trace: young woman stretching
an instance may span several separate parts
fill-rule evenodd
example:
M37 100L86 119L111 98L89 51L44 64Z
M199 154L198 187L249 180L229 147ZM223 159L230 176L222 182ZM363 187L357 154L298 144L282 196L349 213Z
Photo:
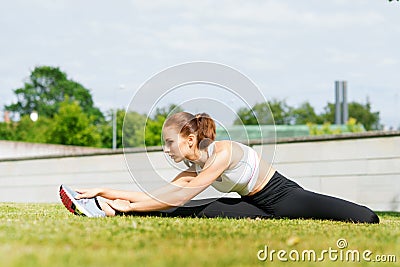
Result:
M180 112L169 117L165 122L163 128L164 150L176 163L184 161L188 165L188 169L177 175L169 185L154 193L152 197L142 192L132 192L98 188L88 189L79 189L75 192L62 185L60 192L63 203L71 212L84 214L88 216L112 216L124 213L173 216L242 217L300 218L309 219L321 219L367 223L380 223L377 215L367 207L329 196L307 191L293 181L288 179L274 169L268 164L259 158L257 152L250 147L233 141L214 141L216 129L213 119L205 113L196 115L185 112ZM198 200L190 200L211 185L221 192L236 192L241 195L240 199L222 198L212 202L208 200L204 203ZM97 196L103 197L106 201L97 201ZM195 208L192 204L199 204ZM191 203L185 207L185 203Z

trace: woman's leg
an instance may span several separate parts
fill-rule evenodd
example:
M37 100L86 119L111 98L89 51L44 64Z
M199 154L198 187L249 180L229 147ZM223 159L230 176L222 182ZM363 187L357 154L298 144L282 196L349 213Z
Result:
M121 213L117 212L117 215L151 216L174 217L197 217L214 218L218 217L223 218L233 218L237 219L242 218L269 218L271 215L251 204L243 201L241 198L218 198L213 199L192 200L183 206L162 211L148 212L139 212Z
M287 178L276 171L272 178L262 190L251 196L244 196L242 199L262 209L277 218L291 218L322 219L371 223L379 223L379 219L377 215L368 208L348 201L325 195L319 194L305 190L295 182Z
M116 215L116 211L109 205L105 202L101 201L98 201L99 207L99 208L105 212L106 216L114 216Z
M167 216L192 216L197 217L216 218L214 217L233 218L237 219L240 218L267 218L272 216L264 211L249 203L245 202L240 198L221 198L217 199L213 199L193 200L184 205L173 210L169 211Z
M366 207L341 199L308 191L301 188L294 188L284 198L273 205L274 213L275 217L304 218L323 219L343 221L349 221L363 223L379 223L379 218L373 211Z

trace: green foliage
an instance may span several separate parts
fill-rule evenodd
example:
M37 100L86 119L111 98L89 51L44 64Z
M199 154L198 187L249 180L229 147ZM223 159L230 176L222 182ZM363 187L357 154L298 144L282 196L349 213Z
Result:
M94 118L89 116L83 112L81 108L76 101L71 102L67 99L61 103L57 114L52 119L45 117L39 116L38 120L34 122L30 119L29 115L23 115L18 122L0 123L0 139L7 140L30 142L85 146L101 147L102 145L100 131L102 129L94 124Z
M101 147L104 148L112 148L112 121L106 120L104 122L98 125L97 124L98 130L101 134ZM117 145L119 140L117 138ZM122 130L120 129L119 129L120 131ZM121 146L116 146L119 147Z
M157 146L162 144L162 137L161 139L162 134L162 130L163 124L166 118L164 116L158 115L156 118L147 120L146 126L145 129L145 145L148 146Z
M343 133L343 129L337 126L335 127L337 128L333 128L330 122L326 122L321 126L319 126L313 123L306 123L309 128L310 135L316 136L321 135L326 135L339 134ZM346 124L347 133L348 132L355 133L364 131L364 128L362 124L358 123L356 119L354 118L349 118L349 119Z
M362 124L367 131L372 130L380 130L383 128L380 122L379 112L373 112L371 109L371 104L369 101L365 104L358 103L356 102L352 102L348 103L349 117L355 118L358 122ZM335 118L335 105L332 103L328 103L324 109L324 112L320 115L323 121L328 121L334 124Z
M269 106L274 117L273 118L276 124L280 125L291 124L291 119L292 121L291 114L292 108L287 104L285 100L281 100L273 99L273 100L268 102ZM265 123L262 124L272 124L269 122L271 119L269 114L265 112L263 115L264 118L267 118ZM263 108L263 110L267 111L267 108ZM262 119L261 122L265 122Z
M42 143L47 143L47 129L52 126L52 122L50 119L41 117L35 122L32 121L28 115L23 115L18 122L13 122L5 123L7 122L0 123L0 140L7 140L20 141Z
M52 127L48 128L48 142L51 143L68 145L93 146L93 147L100 146L101 142L101 137L97 127L94 124L94 118L87 115L79 105L77 101L70 102L68 98L60 104L58 113L53 117Z
M243 125L241 124L248 125L257 125L259 124L257 120L256 116L252 109L244 108L245 107L241 108L237 111L237 114L239 118L234 121L234 125Z
M97 147L102 146L102 142L100 133L106 123L103 115L99 109L95 107L93 101L90 91L78 83L68 78L66 74L56 67L44 66L38 66L31 73L23 87L13 90L18 100L14 103L5 107L6 110L13 112L14 117L19 118L19 121L0 124L0 139L45 143L52 143L68 145L95 146ZM32 111L36 111L39 115L39 119L35 122L31 121L29 116Z
M13 123L1 122L0 123L0 140L16 140L15 135L15 128Z
M300 105L300 106L296 108L292 108L291 113L289 116L292 117L292 122L297 125L303 125L309 123L314 123L318 124L323 123L322 119L317 115L314 109L309 102L305 102Z
M280 100L274 99L265 104L265 102L256 104L250 109L246 108L242 108L238 110L238 115L239 119L234 120L234 124L238 125L242 124L247 125L269 125L274 123L277 124L289 124L291 119L289 115L291 110L291 108L287 105L285 100Z
M109 118L109 120L106 120L98 126L101 134L101 141L102 147L107 148L112 148L112 144L113 132L112 124L114 113L113 111L109 111L107 115L105 116ZM122 109L118 109L117 111L116 109L117 117L117 132L116 130L117 136L116 140L117 142L117 148L122 148L122 135L125 112L126 111Z
M18 102L5 106L5 109L13 113L13 118L19 118L18 122L0 123L0 139L7 140L102 147L112 148L112 114L106 119L100 110L94 106L93 100L90 91L80 84L68 78L66 73L62 71L57 67L39 66L34 68L23 87L14 90ZM320 134L338 133L338 130L331 127L334 122L334 105L329 102L321 114L317 114L309 102L302 103L299 107L290 107L285 100L273 99L267 103L257 103L251 108L242 108L237 111L239 117L233 124L258 125L270 125L274 123L278 125L309 124L311 133ZM174 104L164 108L157 108L153 114L145 115L132 111L125 114L124 110L117 110L117 147L158 146L162 144L162 127L166 118L173 113L183 110ZM347 125L349 131L354 132L364 129L369 130L377 130L382 128L379 122L379 112L372 112L370 103L363 104L352 102L349 105L349 116L357 120ZM32 111L38 112L40 118L35 123L28 118ZM314 125L324 123L320 129ZM122 136L124 136L124 144L122 144Z
M329 129L331 124L335 123L335 105L331 103L328 103L321 114L317 114L309 102L304 102L298 108L291 107L283 100L277 100L275 99L267 103L258 103L253 106L252 109L244 108L239 109L238 112L239 119L235 120L234 124L256 125L258 124L263 125L272 124L273 121L271 115L272 114L276 125L294 125L307 124L324 124L324 130L327 134L331 131ZM349 116L353 118L367 130L379 130L383 128L380 124L379 112L371 112L371 103L362 104L355 102L351 102L348 104Z
M383 128L381 124L380 126L379 119L379 112L372 112L371 109L371 104L372 103L368 102L365 104L358 103L354 102L350 102L348 107L349 111L349 116L354 118L364 126L366 130L380 130Z
M77 82L67 78L66 73L62 72L58 67L42 66L37 66L31 73L28 80L25 83L23 87L14 90L14 92L17 97L18 101L5 107L5 109L21 116L28 115L33 111L37 111L40 116L52 118L57 114L60 105L67 97L72 101L76 101L82 109L84 113L95 118L95 121L98 122L103 119L103 115L99 109L94 106L93 100L90 91Z
M39 117L37 121L33 122L27 114L21 117L19 122L14 124L15 126L15 136L16 140L28 142L43 143L48 143L48 129L54 126L54 122L47 118L43 117Z
M55 116L51 119L42 116L35 122L31 121L28 115L23 115L18 122L0 123L0 139L5 140L24 141L29 142L48 143L112 148L112 120L113 112L110 112L109 120L104 120L101 124L96 124L93 116L88 116L76 102L67 98L59 105L59 109ZM155 115L151 118L145 115L134 112L125 113L125 110L117 110L117 148L128 147L158 146L161 145L161 132L163 124L167 116L172 112L183 111L172 104L169 108L156 109ZM146 130L146 139L145 136L145 128Z
M363 129L363 125L360 123L354 118L350 117L346 124L348 131L354 133L361 132L365 129Z
M332 124L335 123L335 104L330 103L326 103L328 104L324 107L324 111L320 114L321 119L325 122L331 122Z
M400 214L396 212L378 213L382 223L375 225L313 220L268 219L264 220L240 219L173 218L134 216L99 218L78 217L71 214L60 204L46 204L0 203L0 258L1 266L13 266L17 267L36 266L44 267L53 266L61 267L78 266L174 266L275 266L288 266L288 262L279 261L275 252L273 262L269 260L264 262L257 260L257 252L267 246L271 250L300 251L313 250L319 253L330 248L338 251L337 240L342 237L347 241L348 247L342 250L345 259L345 251L357 250L361 252L367 250L373 252L371 258L378 254L385 255L396 255L398 261L400 246L399 238ZM295 266L397 266L397 263L377 263L359 262L333 261L325 253L325 260L320 262L300 261L291 264ZM291 242L294 237L297 241Z
M334 129L331 128L331 124L330 122L326 122L320 127L318 127L318 125L311 123L307 123L308 127L309 127L310 135L316 136L320 135L324 135L341 134L342 132L342 130L340 128Z
M146 116L138 113L136 112L129 112L124 115L126 116L125 117L123 127L123 143L124 147L143 147L144 145L144 140L145 140L144 136L146 121Z

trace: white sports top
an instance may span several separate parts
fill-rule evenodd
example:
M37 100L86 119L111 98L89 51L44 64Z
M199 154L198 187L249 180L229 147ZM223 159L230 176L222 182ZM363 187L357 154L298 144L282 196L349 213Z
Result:
M212 184L213 187L219 191L224 192L236 192L242 196L247 195L252 191L257 181L259 170L259 158L256 151L250 147L236 142L235 143L239 144L243 151L243 157L232 169L228 169L223 172ZM208 152L209 158L214 153L215 147L215 141L208 146ZM197 174L203 170L199 165L195 164Z

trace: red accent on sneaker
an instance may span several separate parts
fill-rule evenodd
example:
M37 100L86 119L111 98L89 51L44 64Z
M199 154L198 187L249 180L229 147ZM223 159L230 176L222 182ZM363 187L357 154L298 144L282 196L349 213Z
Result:
M69 211L74 214L77 214L76 210L74 208L75 205L73 203L66 193L62 188L60 191L60 194L61 200L64 205L67 209Z

